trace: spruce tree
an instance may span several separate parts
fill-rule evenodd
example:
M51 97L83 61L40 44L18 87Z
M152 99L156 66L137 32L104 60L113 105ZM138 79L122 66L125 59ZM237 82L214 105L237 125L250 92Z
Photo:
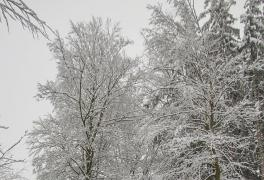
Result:
M244 75L247 82L245 88L248 92L246 96L255 106L258 110L260 112L256 122L255 123L255 130L256 154L256 158L258 162L259 166L259 170L261 179L264 179L264 146L263 142L264 130L264 119L263 115L264 105L263 101L264 95L264 17L262 7L263 9L264 1L262 0L247 0L244 7L245 9L245 14L241 16L241 21L244 25L244 35L242 43L242 53L245 66Z
M202 28L204 32L208 34L207 39L208 37L208 41L211 41L218 42L212 46L212 52L215 54L223 54L227 55L235 53L237 49L237 40L239 37L239 29L232 27L233 23L234 25L235 19L231 13L230 14L230 9L234 4L235 6L235 1L233 0L205 0L205 10L201 15L201 17L209 16L208 20L205 22Z

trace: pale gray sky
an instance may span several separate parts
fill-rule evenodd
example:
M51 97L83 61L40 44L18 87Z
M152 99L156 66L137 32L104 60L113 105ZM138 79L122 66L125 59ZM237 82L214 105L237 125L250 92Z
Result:
M45 81L54 79L56 74L56 64L52 60L52 56L46 45L48 41L43 38L33 39L32 35L27 31L22 29L20 25L16 23L11 23L10 30L8 34L5 24L0 24L0 52L1 56L0 61L0 124L11 127L8 130L0 132L0 142L6 145L11 144L24 134L24 131L32 129L32 121L37 120L39 116L44 115L51 111L52 107L46 102L37 102L34 97L37 92L37 82L45 83ZM70 29L69 19L74 22L83 21L89 21L92 16L99 16L105 18L110 18L115 22L119 22L123 30L123 34L135 42L129 49L128 54L133 56L140 55L143 51L143 40L140 34L141 29L147 26L148 20L150 13L146 8L146 4L155 4L156 0L33 0L25 0L26 3L44 20L51 26L59 31L64 36ZM14 152L18 158L27 158L26 145L23 143L18 146ZM35 179L32 173L32 168L28 162L24 175L31 180ZM241 14L244 0L237 0L238 5L233 11L237 14ZM199 5L200 10L202 6L202 0L196 0L196 4Z

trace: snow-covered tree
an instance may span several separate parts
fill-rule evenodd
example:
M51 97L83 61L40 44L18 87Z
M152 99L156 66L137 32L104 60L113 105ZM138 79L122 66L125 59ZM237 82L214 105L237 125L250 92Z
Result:
M25 28L32 32L33 35L38 35L39 33L43 35L43 36L47 38L48 36L47 30L53 32L53 31L44 21L40 19L36 13L29 7L27 5L24 1L20 0L1 0L0 3L0 13L1 11L0 19L0 23L5 22L8 28L9 28L9 21L12 20L17 21Z
M124 127L124 122L134 120L134 113L137 109L132 100L133 94L133 85L136 81L134 69L136 61L129 58L125 55L124 48L131 43L120 35L120 29L118 25L112 25L109 19L105 24L100 18L94 18L87 24L82 23L76 24L72 24L72 30L64 41L60 36L50 45L51 50L54 54L55 59L58 61L58 74L55 81L49 81L44 85L39 85L39 98L45 98L51 101L54 107L54 113L36 122L33 130L29 136L29 143L34 156L33 164L39 180L56 179L82 179L89 180L99 178L114 179L121 179L122 174L129 174L129 168L124 168L127 163L126 159L121 157L127 153L124 148L120 149L128 140Z
M207 11L211 16L203 27L202 32L195 28L199 22L186 26L182 19L195 19L191 11L183 11L177 9L183 6L175 6L178 12L187 12L175 18L154 7L151 22L153 27L145 31L145 36L149 60L153 68L150 80L152 90L144 107L153 109L151 114L142 128L151 132L146 135L149 141L159 146L156 156L162 157L160 163L153 165L152 173L161 174L166 179L240 179L245 176L255 176L257 172L257 163L254 158L254 125L259 114L259 110L252 102L242 98L234 103L232 95L236 83L243 80L243 73L241 73L240 60L236 55L235 36L238 32L231 27L233 20L229 14L230 3L223 1L205 1L212 9Z
M19 172L15 171L13 167L14 164L22 163L25 161L17 159L16 159L12 153L12 152L22 140L24 136L19 139L19 140L12 144L7 147L4 147L1 143L0 146L0 179L6 180L21 179L21 180L24 178L19 175ZM0 130L5 130L9 128L5 126L0 126Z
M263 150L264 146L263 142L264 138L264 121L263 114L264 106L263 102L264 84L264 65L263 67L264 59L264 16L263 12L264 0L247 0L244 5L246 12L241 17L241 21L244 25L244 35L242 43L242 58L244 62L245 66L244 70L245 78L247 84L245 88L247 92L245 95L250 100L254 102L262 113L258 116L258 120L255 124L255 130L256 132L255 137L256 141L257 151L256 155L259 162L259 169L261 174L261 178L264 179L264 152Z
M205 19L205 22L202 27L203 31L203 38L205 44L209 42L215 42L210 44L210 52L212 56L217 56L221 55L223 58L215 58L214 61L219 61L218 64L227 63L221 61L229 61L229 57L234 57L238 55L239 43L240 45L239 38L240 34L238 29L234 27L235 20L236 20L230 12L230 8L235 5L236 2L233 0L205 0L205 10L201 13L200 18L201 20ZM229 98L231 98L233 104L235 104L243 99L243 93L241 90L243 85L241 81L238 81L232 84L233 91L230 91Z
M237 29L232 26L236 20L230 12L230 8L235 4L235 0L205 0L205 10L202 14L201 12L200 18L207 17L208 20L205 22L202 28L205 32L203 32L209 34L205 37L209 38L205 42L213 40L215 43L212 50L214 54L215 53L221 52L223 54L227 55L235 53L238 47L237 42L238 37L239 39L239 30Z
M243 48L248 50L247 51L248 55L249 55L248 60L250 59L250 64L254 61L259 57L263 55L263 51L264 43L263 45L264 33L264 25L263 27L264 21L263 12L262 10L264 2L263 0L247 0L245 3L245 8L246 12L241 17L241 21L244 25L244 27Z

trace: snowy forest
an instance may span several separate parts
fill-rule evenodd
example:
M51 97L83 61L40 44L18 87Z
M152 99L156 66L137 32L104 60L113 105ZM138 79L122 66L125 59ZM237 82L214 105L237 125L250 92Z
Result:
M57 64L57 75L55 80L48 80L43 84L38 84L38 93L36 99L50 102L54 108L51 112L33 123L33 128L21 138L26 139L37 180L241 180L264 180L264 0L245 0L244 12L239 19L234 17L230 10L240 0L207 0L203 1L185 0L164 0L162 4L150 4L146 10L151 12L149 26L142 29L141 33L144 40L144 52L141 57L132 58L126 52L133 40L123 35L119 24L109 19L95 17L89 22L71 22L71 30L66 37L62 37L59 32L54 30L21 0L0 0L0 26L8 26L9 20L14 20L28 30L34 36L43 36L50 39L48 46ZM23 179L13 171L13 165L22 161L12 157L12 150L22 139L18 139L16 143L6 148L0 146L0 180ZM204 3L202 12L197 11L194 3ZM5 131L8 127L0 126L0 132ZM238 28L235 23L241 24Z

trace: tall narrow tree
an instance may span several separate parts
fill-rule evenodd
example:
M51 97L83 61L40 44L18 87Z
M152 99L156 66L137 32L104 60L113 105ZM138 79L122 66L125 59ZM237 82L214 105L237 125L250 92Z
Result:
M213 47L212 52L217 53L228 55L236 52L237 48L238 48L237 41L239 37L239 29L233 27L234 21L235 23L235 19L233 16L230 12L230 8L235 4L235 0L205 0L205 11L201 14L201 18L202 17L208 16L208 19L202 27L204 32L208 34L207 36L209 41L213 39L216 44Z
M242 43L242 53L245 66L244 72L247 83L245 87L247 91L246 95L248 99L254 103L258 108L261 113L259 115L258 120L255 124L256 138L255 136L257 149L256 155L259 162L259 166L260 174L261 178L264 179L264 150L263 152L264 144L264 119L263 115L264 105L263 101L264 97L264 65L263 67L264 59L264 15L262 9L264 5L264 0L247 0L244 7L246 11L244 15L241 16L241 21L244 25L244 35Z

